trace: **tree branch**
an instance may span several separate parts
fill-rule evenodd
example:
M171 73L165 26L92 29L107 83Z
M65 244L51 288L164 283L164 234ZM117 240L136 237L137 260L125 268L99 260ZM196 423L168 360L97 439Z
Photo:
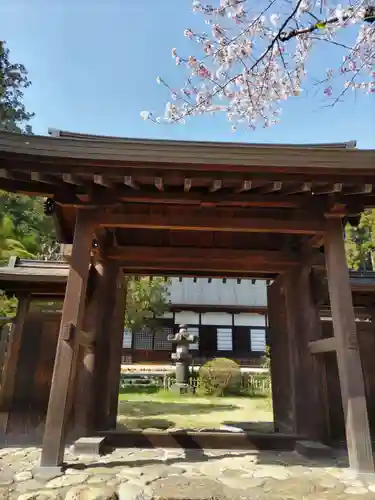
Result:
M340 18L337 16L333 16L328 18L324 20L319 21L305 28L298 29L294 29L288 32L282 32L279 38L281 42L285 42L300 35L309 34L322 29L329 25L348 20L351 18L355 10L351 8L348 13L344 15ZM371 23L375 23L375 5L367 7L364 14L363 21Z
M249 69L249 73L255 69L260 63L270 52L274 47L280 39L282 33L285 28L290 20L295 16L303 0L298 0L297 4L290 15L286 18L277 34L275 36L267 48L262 54L254 63ZM223 85L209 96L209 99L211 99L224 90L226 87L237 79L239 75L238 74L231 78ZM184 115L177 118L171 121L177 122L186 117L191 115L201 104L201 103L195 105L188 109Z

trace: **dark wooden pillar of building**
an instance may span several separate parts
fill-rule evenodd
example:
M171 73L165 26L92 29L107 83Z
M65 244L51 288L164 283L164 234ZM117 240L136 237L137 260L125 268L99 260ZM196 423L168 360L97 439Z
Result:
M109 372L111 364L111 352L112 334L115 335L113 328L113 319L116 313L116 306L118 295L118 290L117 286L119 277L121 271L117 263L108 260L104 260L101 270L102 274L101 278L100 293L101 299L97 313L97 323L98 327L96 341L96 346L95 350L96 354L95 360L94 381L95 386L94 393L94 407L95 429L100 430L108 429L109 425L108 417L109 411ZM121 348L119 350L121 354Z
M358 346L355 320L349 276L347 265L341 219L337 218L329 218L324 239L329 292L334 334L336 341L336 349L341 391L345 419L347 446L348 448L350 467L359 472L374 472L374 465L364 383L360 353Z
M307 267L298 266L291 271L282 275L268 288L268 307L271 336L271 367L275 430L282 432L290 432L316 440L325 440L328 430L326 396L323 383L323 366L320 361L311 355L307 343L320 337L320 321L318 308L314 301L311 278L311 270Z
M8 349L6 357L4 361L3 372L3 377L0 392L0 432L6 432L8 417L13 401L16 382L16 377L18 365L19 355L26 316L28 312L30 303L30 296L20 296L18 299L17 313L11 328Z
M78 346L77 336L81 330L86 298L86 291L89 272L89 267L95 216L90 210L79 210L77 213L69 272L63 307L50 394L46 419L41 460L41 466L60 466L63 460L66 426L68 418L68 401L71 390L72 374Z
M77 436L83 436L90 435L94 429L94 392L95 390L94 377L96 350L96 342L98 331L98 314L102 300L100 283L101 275L98 271L97 267L91 266L92 286L92 292L86 303L83 321L83 334L81 338L81 343L79 347L78 359L76 388L74 396L74 434Z
M122 349L126 305L127 285L127 281L124 277L122 272L120 271L117 282L117 293L115 310L113 316L112 326L110 330L110 363L108 375L109 408L108 421L109 428L116 428L118 407L119 390L121 371Z

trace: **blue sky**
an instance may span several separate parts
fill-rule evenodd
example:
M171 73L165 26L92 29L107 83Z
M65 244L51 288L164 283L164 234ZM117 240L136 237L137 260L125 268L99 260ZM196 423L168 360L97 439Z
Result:
M46 134L49 127L79 132L129 137L224 141L290 143L343 141L357 139L359 148L375 148L375 96L348 93L345 103L332 108L324 108L322 101L311 92L287 102L283 109L282 122L275 127L252 132L245 129L233 133L225 116L192 118L184 125L157 125L141 120L140 111L147 109L163 113L167 94L155 81L158 74L180 89L185 77L184 69L175 67L170 48L177 47L182 54L190 54L191 43L183 35L183 30L189 27L201 32L206 28L202 17L191 12L191 0L0 0L0 38L6 41L12 53L13 60L25 64L33 84L26 94L27 109L36 113L33 125L34 133ZM321 52L314 62L315 69L326 68L325 52Z

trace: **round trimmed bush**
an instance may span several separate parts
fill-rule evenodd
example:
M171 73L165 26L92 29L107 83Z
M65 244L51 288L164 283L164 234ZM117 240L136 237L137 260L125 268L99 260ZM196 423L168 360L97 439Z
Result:
M200 368L197 386L197 395L216 396L222 396L232 394L237 394L240 392L241 384L241 375L240 366L233 360L226 358L216 358L206 363Z

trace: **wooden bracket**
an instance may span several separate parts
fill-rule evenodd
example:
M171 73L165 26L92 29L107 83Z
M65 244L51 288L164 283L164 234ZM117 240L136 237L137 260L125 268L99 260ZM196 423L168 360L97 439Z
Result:
M79 345L87 348L91 348L93 347L95 343L94 334L90 332L86 332L82 330L79 333L78 337L78 341Z
M74 338L75 334L75 326L73 323L69 322L63 326L61 338L65 341L67 342L71 342Z
M333 337L329 337L331 338L326 338L308 342L308 348L310 352L310 354L319 354L323 353L336 351L336 339Z

